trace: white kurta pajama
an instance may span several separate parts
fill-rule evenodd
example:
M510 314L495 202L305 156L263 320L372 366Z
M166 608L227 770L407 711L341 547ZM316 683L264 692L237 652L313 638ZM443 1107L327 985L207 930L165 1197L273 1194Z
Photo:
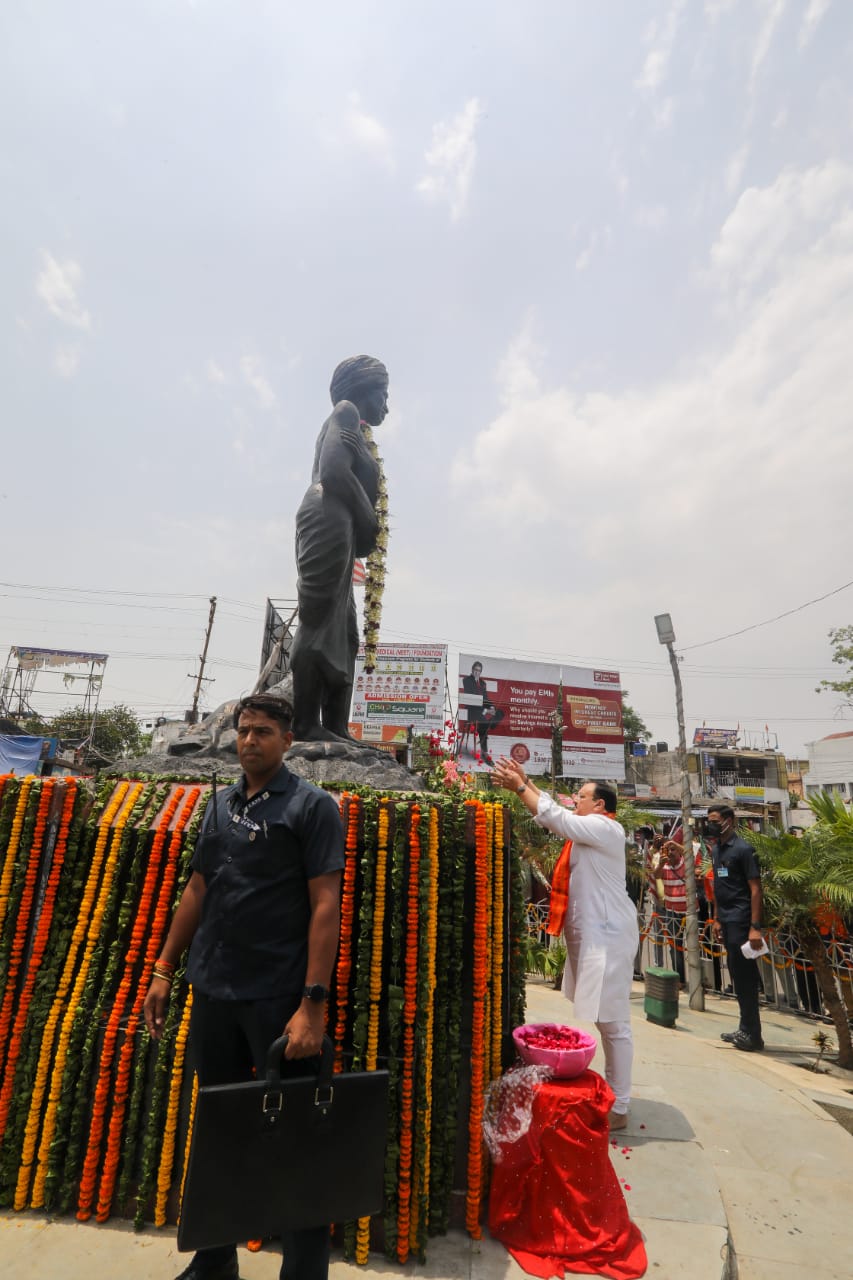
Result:
M540 793L535 821L557 835L573 841L570 865L569 896L564 931L567 952L562 991L572 1002L577 1019L596 1022L603 1039L607 1079L616 1094L615 1112L627 1112L630 1095L630 1078L633 1049L630 1027L630 998L634 964L639 942L637 914L626 888L625 831L618 822L601 814L575 815L544 794Z

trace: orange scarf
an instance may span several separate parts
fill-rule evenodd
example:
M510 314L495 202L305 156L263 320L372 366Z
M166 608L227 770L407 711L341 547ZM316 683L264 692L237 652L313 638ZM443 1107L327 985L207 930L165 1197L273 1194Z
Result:
M548 923L545 932L551 936L562 936L569 902L569 885L571 870L570 864L573 841L569 839L564 843L552 876ZM617 819L615 814L603 814L615 822Z
M570 859L573 841L569 838L564 844L555 866L552 878L548 921L545 933L552 936L562 936L569 898Z

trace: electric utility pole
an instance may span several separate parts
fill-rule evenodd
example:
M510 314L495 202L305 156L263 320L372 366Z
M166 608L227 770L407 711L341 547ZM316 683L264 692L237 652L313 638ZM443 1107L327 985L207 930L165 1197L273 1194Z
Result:
M210 610L202 654L200 656L200 667L196 677L196 682L192 705L189 715L189 724L196 724L198 720L198 705L202 682L206 679L211 683L213 678L203 676L216 608L217 600L215 596L210 598Z
M678 660L674 647L675 635L670 614L654 616L659 642L667 647L675 684L677 717L679 737L679 766L681 786L682 840L684 851L686 895L685 947L687 968L689 1008L696 1011L705 1011L699 939L695 862L692 839L693 825L684 718L682 685Z

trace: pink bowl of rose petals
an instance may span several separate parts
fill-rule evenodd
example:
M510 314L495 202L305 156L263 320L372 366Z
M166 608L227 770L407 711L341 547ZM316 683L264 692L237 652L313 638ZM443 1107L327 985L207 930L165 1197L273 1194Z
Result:
M583 1031L564 1025L546 1023L542 1024L525 1024L513 1030L513 1037L517 1051L524 1062L528 1064L544 1065L550 1068L555 1078L569 1078L577 1076L587 1068L595 1055L597 1044L595 1038Z

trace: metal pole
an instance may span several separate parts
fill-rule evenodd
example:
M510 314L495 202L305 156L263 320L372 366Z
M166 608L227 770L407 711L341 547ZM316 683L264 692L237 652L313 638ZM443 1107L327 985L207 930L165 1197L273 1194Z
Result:
M686 894L685 949L687 968L689 1006L691 1010L704 1011L705 1007L699 941L698 916L695 865L692 842L693 829L684 719L682 684L678 662L673 643L669 641L666 645L669 656L676 688L676 704L679 738L679 763L681 780L682 836L684 851Z
M217 599L215 596L210 598L210 611L202 655L200 657L200 667L197 677L190 717L190 724L196 724L198 716L198 705L204 670L216 607Z

